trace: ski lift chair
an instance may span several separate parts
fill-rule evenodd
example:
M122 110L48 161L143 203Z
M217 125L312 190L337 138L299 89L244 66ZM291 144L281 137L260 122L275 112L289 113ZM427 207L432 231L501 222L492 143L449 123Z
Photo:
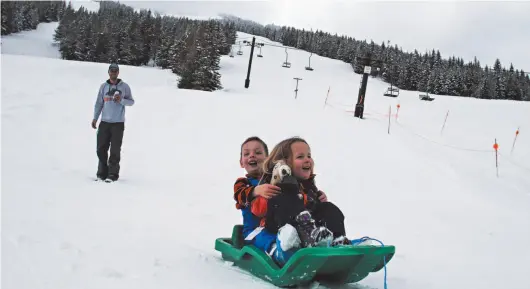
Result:
M394 87L390 88L390 87L385 91L384 96L391 97L398 97L399 95L399 88Z
M309 57L309 66L307 66L306 65L305 70L311 71L315 70L311 67L311 63L310 60L313 53L311 52L310 56Z
M286 68L290 68L291 67L291 63L289 62L288 61L288 55L287 48L285 48L286 58L285 62L282 65L282 67Z
M256 43L256 45L259 49L259 53L258 51L257 57L262 58L263 56L261 53L261 49L264 45L264 43Z
M419 99L422 100L427 101L431 101L435 99L431 97L430 97L428 93L428 92L424 94L419 93L421 94L419 94Z

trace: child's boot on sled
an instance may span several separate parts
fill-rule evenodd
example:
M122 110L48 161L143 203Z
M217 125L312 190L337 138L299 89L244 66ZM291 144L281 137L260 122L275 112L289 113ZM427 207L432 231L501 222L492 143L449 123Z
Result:
M334 239L331 243L332 248L333 247L340 246L352 245L352 242L345 236L339 236L335 238Z
M283 266L289 259L300 247L301 241L295 228L291 224L287 224L280 228L277 235L276 242L272 245L270 250L267 253L270 257L280 265Z
M295 220L297 224L297 230L299 235L302 242L302 247L325 247L332 242L333 238L332 232L324 226L317 227L314 220L311 215L308 211L304 211L296 216Z

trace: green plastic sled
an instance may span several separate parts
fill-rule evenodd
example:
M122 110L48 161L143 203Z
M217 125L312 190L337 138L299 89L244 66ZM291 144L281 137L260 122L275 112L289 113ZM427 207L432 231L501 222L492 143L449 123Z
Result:
M267 254L253 245L245 244L242 234L242 225L235 225L232 234L232 238L217 238L215 244L215 249L221 252L223 259L230 262L248 272L279 287L293 287L307 285L315 281L334 284L341 284L358 282L367 277L369 273L381 270L392 258L395 252L395 246L348 246L328 248L323 247L305 248L298 250L283 267L279 267Z

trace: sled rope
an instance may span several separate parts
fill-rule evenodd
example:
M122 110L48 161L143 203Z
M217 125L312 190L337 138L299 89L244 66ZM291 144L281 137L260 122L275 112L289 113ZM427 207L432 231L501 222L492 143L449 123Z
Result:
M357 243L358 241L359 243L368 240L372 240L377 242L381 244L382 247L384 247L384 243L379 240L365 236L366 237L359 238L361 239L353 240ZM383 256L384 266L384 289L387 289L387 275L386 260L386 256Z

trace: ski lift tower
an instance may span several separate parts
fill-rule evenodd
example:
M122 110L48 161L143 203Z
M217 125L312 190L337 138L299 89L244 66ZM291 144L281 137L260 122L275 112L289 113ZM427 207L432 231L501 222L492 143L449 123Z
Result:
M357 103L355 107L354 116L362 119L364 111L364 104L366 93L368 77L371 73L372 67L376 69L381 67L383 62L382 60L372 58L374 47L372 43L371 49L365 57L356 57L357 61L363 68L363 74L358 94L358 99Z
M252 40L251 45L250 43L251 48L249 60L247 75L247 78L245 79L245 83L244 87L248 89L250 82L250 77L252 62L254 50L255 44L255 37L253 37Z

